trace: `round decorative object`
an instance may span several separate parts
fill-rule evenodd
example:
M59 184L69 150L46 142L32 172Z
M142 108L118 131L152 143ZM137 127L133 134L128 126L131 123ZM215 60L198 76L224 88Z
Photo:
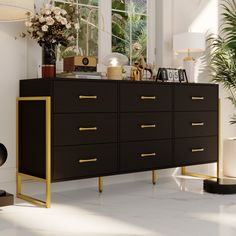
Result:
M86 57L85 56L82 60L83 65L88 65L89 63L89 59Z
M5 163L7 159L7 155L8 155L6 147L4 145L0 143L0 166L1 166Z
M204 191L211 193L222 194L236 194L236 180L232 179L224 178L216 178L214 179L207 179L203 181L203 187Z

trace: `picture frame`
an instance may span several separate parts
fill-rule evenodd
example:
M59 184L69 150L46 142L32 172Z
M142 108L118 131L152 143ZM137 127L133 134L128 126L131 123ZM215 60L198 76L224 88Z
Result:
M159 68L158 71L156 78L156 81L169 82L175 82L184 83L188 83L188 81L186 71L185 69L167 68Z

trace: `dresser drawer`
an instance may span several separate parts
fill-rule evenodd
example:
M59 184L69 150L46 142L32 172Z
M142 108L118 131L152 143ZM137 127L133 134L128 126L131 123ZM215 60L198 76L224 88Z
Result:
M117 85L114 81L110 81L104 82L105 81L92 82L80 81L79 84L77 80L73 81L55 81L54 86L54 113L64 113L69 112L67 113L78 112L117 112Z
M114 144L100 144L96 145L84 145L72 147L55 147L54 152L55 157L53 163L53 180L72 179L82 177L93 177L101 175L109 174L117 171L117 146Z
M175 166L181 166L188 165L201 164L213 162L216 162L218 157L218 142L217 137L205 137L203 138L191 138L177 139L175 140L174 155L174 160Z
M172 146L170 140L160 141L139 142L121 143L120 148L120 167L121 171L126 171L149 170L159 168L164 168L172 166Z
M166 85L148 82L144 83L145 82L135 83L128 82L120 83L120 108L121 112L145 111L170 111L172 108L172 90L170 86Z
M217 135L218 127L218 119L217 112L176 112L175 115L175 121L174 119L175 125L175 137L188 137L207 136L212 136Z
M54 116L54 145L76 145L81 144L100 143L104 143L117 142L117 114L111 114L107 113L101 114L96 113L94 114L65 114L67 115L58 114Z
M217 111L218 107L218 87L215 85L207 85L187 84L185 85L181 84L179 85L175 85L174 100L174 109L178 111L195 111L199 110L200 111L209 110L213 111L213 110Z
M171 112L158 112L154 113L122 113L120 117L120 137L121 141L128 141L143 140L160 139L164 139L171 138L171 127L172 125L171 120L171 116L172 118Z

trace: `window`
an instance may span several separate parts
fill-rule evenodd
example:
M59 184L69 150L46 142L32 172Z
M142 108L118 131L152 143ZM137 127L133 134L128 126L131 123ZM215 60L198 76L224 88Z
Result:
M125 0L127 1L119 0L112 0L112 51L121 53L127 55L131 64L136 61L141 54L146 58L147 56L147 0Z
M112 52L119 52L128 56L131 65L141 54L150 62L154 62L155 56L154 51L155 33L149 29L154 29L155 22L154 18L155 14L155 1L149 0L72 0L78 9L81 17L80 25L80 29L78 33L78 39L71 43L68 48L62 48L62 55L63 57L77 54L82 55L96 56L101 63L102 59L108 54ZM69 7L68 0L56 0L55 3L58 6L65 3L64 8Z
M97 56L98 54L98 0L75 0L74 2L75 6L79 12L81 20L80 21L80 29L77 34L77 38L73 41L71 43L68 48L62 48L61 56L63 57L76 55ZM57 0L59 1L55 1L55 5L60 6L63 4L63 8L67 10L68 11L70 11L70 7L68 3L68 1L62 0Z

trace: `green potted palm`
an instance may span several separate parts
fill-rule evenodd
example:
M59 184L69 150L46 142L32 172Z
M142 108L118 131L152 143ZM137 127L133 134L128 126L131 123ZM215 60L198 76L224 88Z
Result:
M210 35L208 38L211 53L210 56L210 68L212 79L216 82L222 84L229 93L228 99L231 101L232 105L236 108L236 0L223 0L223 2L221 5L223 11L222 16L222 23L220 33L217 35ZM236 177L236 138L231 138L225 143L224 148L224 161L223 159L224 174L230 176ZM236 124L236 114L233 114L230 121L231 124Z
M235 95L236 89L236 0L223 0L221 6L223 9L222 17L222 22L220 34L216 35L209 35L208 39L210 46L211 51L210 58L210 68L211 74L213 81L223 84L224 88L229 91L230 95L229 94L228 98L236 108L236 99ZM236 121L236 114L234 114L231 119L230 123L235 125Z

